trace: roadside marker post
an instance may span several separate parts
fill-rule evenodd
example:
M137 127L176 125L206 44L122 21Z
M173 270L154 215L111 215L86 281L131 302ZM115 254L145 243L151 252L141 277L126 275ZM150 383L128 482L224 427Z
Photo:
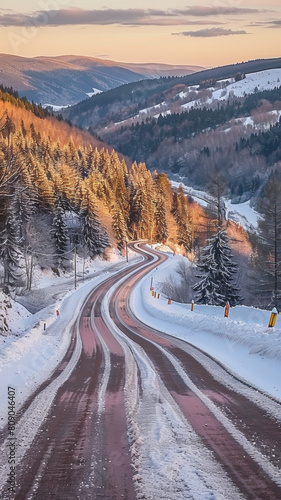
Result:
M168 298L168 304L171 304L171 298Z
M272 308L274 309L272 310L270 318L268 327L274 327L275 325L278 313L277 309L276 308Z
M225 307L224 317L228 317L229 316L229 312L230 306L228 301L227 300Z
M191 303L191 311L195 310L194 309L194 300L192 300Z
M126 239L125 243L125 247L126 257L126 261L128 264L128 243Z
M161 298L160 297L160 293L157 294L157 299Z
M152 296L154 296L154 291L152 289Z

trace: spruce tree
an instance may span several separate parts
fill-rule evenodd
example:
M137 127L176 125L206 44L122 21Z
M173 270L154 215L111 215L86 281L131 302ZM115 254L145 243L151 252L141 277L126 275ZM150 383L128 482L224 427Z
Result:
M64 212L61 201L57 200L53 209L53 217L51 234L53 235L55 242L56 251L57 257L56 259L58 267L67 268L69 263L69 257L67 253L69 246L68 228L64 220Z
M112 220L112 226L113 230L117 243L117 248L120 250L124 248L126 240L128 239L128 230L126 222L119 204L117 204L116 208L113 209Z
M23 257L21 249L22 241L18 216L16 209L16 205L13 200L10 200L9 204L6 208L6 213L5 218L0 227L0 258L4 267L4 283L10 285L14 286L23 284L22 277L23 277L22 270L22 261Z
M168 231L167 223L166 218L166 214L164 198L160 195L159 195L156 202L156 208L154 218L155 227L154 230L154 239L159 243L165 243L167 240L169 234Z
M202 250L202 260L198 267L201 273L196 277L200 279L193 287L194 291L197 292L197 302L201 304L217 305L224 306L228 300L231 307L241 303L241 298L239 294L239 290L235 285L234 280L237 269L237 265L232 261L233 255L228 243L229 239L225 231L220 227L216 234L208 240L208 245Z
M266 187L264 199L260 200L259 207L262 217L259 222L260 237L258 267L261 272L259 283L257 289L267 306L276 307L279 311L281 308L281 182L273 176L269 181Z
M180 185L177 191L173 193L172 207L171 212L175 218L177 225L177 244L182 245L187 252L191 250L192 244L192 237L190 229L190 219L187 202L187 199L184 193L184 189L182 185Z
M109 246L108 238L106 230L102 228L96 212L96 208L95 203L93 197L89 192L85 193L85 194L81 209L80 210L80 220L82 224L82 231L83 243L92 258L103 253L106 247Z

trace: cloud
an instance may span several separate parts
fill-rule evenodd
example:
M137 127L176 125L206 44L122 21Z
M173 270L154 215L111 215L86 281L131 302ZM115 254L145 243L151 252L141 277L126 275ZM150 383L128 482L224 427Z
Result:
M0 26L53 26L76 25L110 25L114 24L131 26L148 25L168 26L185 24L190 25L194 24L201 25L209 24L205 20L190 21L185 16L196 17L205 17L221 15L246 14L252 14L260 11L256 9L247 9L231 7L205 7L195 6L180 10L176 9L160 10L162 9L139 9L135 8L123 9L110 9L110 8L87 10L75 7L63 9L44 11L45 10L38 11L31 15L26 15L13 12L7 12L0 14ZM222 22L211 22L216 25L223 24Z
M253 22L248 25L250 27L254 27L273 28L281 28L281 19L277 20L271 20L257 21Z
M221 15L238 15L253 14L261 12L259 9L244 8L228 7L223 7L215 6L211 7L201 6L194 6L179 10L174 11L179 13L177 14L186 15L199 17L204 16L202 17Z
M215 28L216 27L212 28L209 28L203 29L196 31L188 31L177 33L172 33L172 35L188 36L193 37L214 37L223 36L238 35L242 35L247 34L247 32L243 30L239 30L235 31L230 29L220 28L221 27Z
M281 26L281 20L276 20L266 23L266 27L273 28L280 28Z

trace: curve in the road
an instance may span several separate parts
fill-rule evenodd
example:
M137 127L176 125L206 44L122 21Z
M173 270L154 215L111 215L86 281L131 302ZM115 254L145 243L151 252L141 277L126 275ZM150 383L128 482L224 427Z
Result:
M138 321L131 312L129 305L129 290L135 285L143 271L137 275L130 277L115 290L110 306L111 317L120 330L134 342L142 347L152 361L162 379L187 419L204 442L214 453L240 491L248 498L278 499L281 495L281 481L280 472L281 446L280 421L270 418L266 412L252 401L216 381L213 377L187 350L186 343L172 338L152 329ZM219 419L222 409L225 414ZM218 410L211 412L210 407Z
M97 498L132 500L143 493L143 479L138 473L137 461L131 456L138 446L128 425L140 425L136 420L137 407L144 401L149 411L150 400L147 394L147 382L142 364L144 360L160 388L159 396L173 400L181 418L192 427L207 449L211 450L213 455L237 489L239 498L273 500L281 498L279 469L281 456L280 421L269 415L261 406L216 378L212 373L213 368L218 369L213 358L207 358L212 367L207 369L203 353L185 342L168 336L141 323L133 314L129 306L130 291L143 276L167 258L162 254L134 244L134 250L143 256L144 261L134 265L107 279L95 288L87 298L80 312L77 326L72 333L72 340L66 356L51 378L37 390L20 411L19 422L23 420L43 392L66 371L76 352L77 361L68 378L57 390L50 408L32 442L27 448L17 468L17 491L14 496L15 500L29 499L88 500ZM182 499L188 498L178 484L178 491L173 498ZM136 392L132 396L135 405L128 403L130 387ZM141 445L149 453L153 444L148 441ZM8 435L3 431L1 438L4 447Z

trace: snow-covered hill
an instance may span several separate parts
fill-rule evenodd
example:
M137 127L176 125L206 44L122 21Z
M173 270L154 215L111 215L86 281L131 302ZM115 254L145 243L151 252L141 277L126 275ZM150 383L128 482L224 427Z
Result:
M156 103L152 106L140 109L137 113L124 120L112 123L105 128L106 134L112 131L117 126L140 122L149 118L157 119L160 115L164 116L185 111L189 111L191 108L198 109L205 107L214 109L222 103L226 103L235 98L242 98L266 90L272 90L281 86L281 67L279 68L266 70L242 75L242 79L237 81L233 78L218 80L215 85L207 88L203 88L198 85L187 86L178 93L171 92L170 97L163 100L163 96L159 94L160 102ZM255 116L247 116L234 119L224 125L223 132L227 133L235 128L239 129L243 128L252 131L265 130L278 121L281 115L281 110L273 108L269 106L268 109L262 108L255 113Z
M199 86L195 86L188 88L186 92L182 92L178 94L180 99L186 99L192 93L198 95L193 100L182 105L182 109L189 109L192 107L200 107L212 104L216 101L226 101L231 97L241 97L265 90L272 90L276 87L281 87L281 68L275 69L246 74L244 78L236 82L234 78L225 80L218 81L214 87L209 87L205 92L199 90Z

